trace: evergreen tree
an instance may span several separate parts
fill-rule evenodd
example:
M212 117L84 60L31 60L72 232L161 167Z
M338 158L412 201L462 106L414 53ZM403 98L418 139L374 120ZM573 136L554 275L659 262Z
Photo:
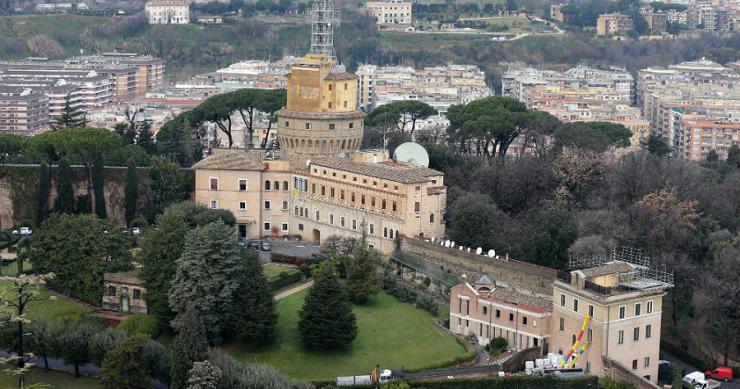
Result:
M154 154L156 150L156 146L154 143L154 136L152 132L151 125L151 121L144 121L139 128L136 144L140 146L147 154Z
M125 126L125 129L122 135L122 138L124 145L131 145L135 143L137 135L137 126L135 122L130 122L129 124Z
M48 200L50 189L50 178L48 165L44 162L42 162L39 167L39 173L37 195L37 208L36 223L39 227L46 217L47 217L49 209L48 204Z
M187 235L182 255L177 261L177 272L170 291L169 302L174 312L181 313L188 309L196 309L207 331L208 340L214 344L219 344L224 326L240 283L243 265L236 230L221 220L196 228ZM173 323L177 329L180 319L178 315Z
M70 164L67 158L63 158L59 161L56 187L57 195L54 206L55 211L63 213L71 214L75 212L75 200L74 191L72 183L72 172Z
M200 319L198 311L193 307L179 314L178 317L177 334L174 339L172 347L171 384L171 389L182 389L186 388L189 372L192 368L194 362L199 362L205 360L207 356L207 342L206 333L203 322Z
M648 138L640 141L642 148L652 154L662 157L670 155L672 151L670 146L667 141L665 137L655 134L651 134Z
M227 323L227 328L229 335L243 340L252 340L265 341L272 338L277 320L277 315L271 292L266 279L263 274L257 252L250 250L243 250L244 267L241 284L237 293L231 314Z
M136 217L137 211L137 206L139 194L137 169L133 158L129 158L127 165L125 191L125 218L127 226L130 226L131 221Z
M116 348L107 353L102 363L102 371L106 377L103 380L104 387L108 389L147 389L152 387L145 362L141 356L144 350L145 338L140 335L129 338Z
M352 310L352 306L346 294L329 264L324 261L314 275L314 284L309 290L302 308L299 313L298 330L303 343L307 348L330 349L336 349L345 347L354 340L357 334L356 318Z
M363 235L355 250L353 259L350 263L347 278L347 283L349 296L353 303L362 304L367 302L370 295L374 295L380 290L381 282L379 275L377 272L377 267L381 262L381 255L377 250L368 248L366 241L366 233L363 231Z
M740 168L740 146L739 148L737 144L734 144L728 149L726 162L729 164L738 168Z
M139 262L143 264L140 276L148 292L144 296L149 313L156 317L161 328L169 327L174 315L169 305L168 298L170 289L177 270L176 260L182 255L183 243L189 229L185 222L185 215L182 210L174 207L168 209L156 218L156 225L145 232L142 238L141 247L138 257Z
M95 160L92 171L93 189L95 213L101 218L107 218L104 189L105 185L103 157L99 155Z
M220 368L213 366L208 360L201 362L194 362L192 368L189 372L189 378L187 384L187 389L217 389L222 374Z
M65 100L61 115L51 126L54 130L66 128L81 127L85 125L86 121L84 118L79 118L80 114L79 110L72 107L71 104L71 96L72 95L68 94L65 96Z

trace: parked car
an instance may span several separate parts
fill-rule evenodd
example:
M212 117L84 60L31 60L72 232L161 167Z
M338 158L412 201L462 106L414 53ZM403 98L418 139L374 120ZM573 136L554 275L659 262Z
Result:
M271 250L271 246L270 246L269 242L265 241L262 241L260 245L260 249L263 251L269 251Z
M132 228L132 234L135 236L139 236L141 233L141 231L139 227L136 227Z
M20 230L13 230L12 233L13 235L17 235L19 234L23 236L27 236L32 234L32 231L30 227L21 227Z
M685 387L689 388L702 389L713 389L718 387L722 384L714 380L707 380L705 374L699 371L695 371L684 376L682 380Z
M723 366L715 368L711 370L706 371L704 374L709 377L716 380L722 380L726 382L733 379L733 373L732 368Z
M671 362L666 360L659 360L658 363L658 377L659 381L667 382L671 380Z
M259 240L251 240L247 242L247 247L251 249L259 250L261 245Z

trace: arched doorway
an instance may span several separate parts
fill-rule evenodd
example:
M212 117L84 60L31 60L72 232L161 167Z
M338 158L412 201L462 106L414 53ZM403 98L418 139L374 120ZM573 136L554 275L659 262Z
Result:
M313 229L313 241L318 244L320 244L321 233L320 232L318 229Z

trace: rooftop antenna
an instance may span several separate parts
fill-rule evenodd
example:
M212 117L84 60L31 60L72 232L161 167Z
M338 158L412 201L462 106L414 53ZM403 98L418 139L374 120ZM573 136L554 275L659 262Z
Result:
M334 29L336 18L334 0L314 0L312 7L311 14L312 27L311 32L311 44L310 53L324 55L328 59L336 62L336 55L333 44L334 38Z

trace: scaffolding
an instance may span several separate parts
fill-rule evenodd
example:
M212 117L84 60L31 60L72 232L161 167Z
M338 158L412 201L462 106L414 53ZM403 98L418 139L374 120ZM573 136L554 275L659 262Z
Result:
M312 23L311 38L311 44L310 53L324 55L328 59L336 62L336 55L334 47L334 29L337 19L335 12L335 7L334 0L315 0L312 5L311 18Z
M612 262L619 261L628 263L633 265L633 270L628 272L623 272L618 275L620 285L630 288L643 290L652 289L668 289L674 286L674 275L664 267L660 269L653 265L650 257L646 256L641 250L635 247L627 246L621 247L612 249L611 254L600 257L576 258L569 258L568 266L568 270L586 269L604 265Z

